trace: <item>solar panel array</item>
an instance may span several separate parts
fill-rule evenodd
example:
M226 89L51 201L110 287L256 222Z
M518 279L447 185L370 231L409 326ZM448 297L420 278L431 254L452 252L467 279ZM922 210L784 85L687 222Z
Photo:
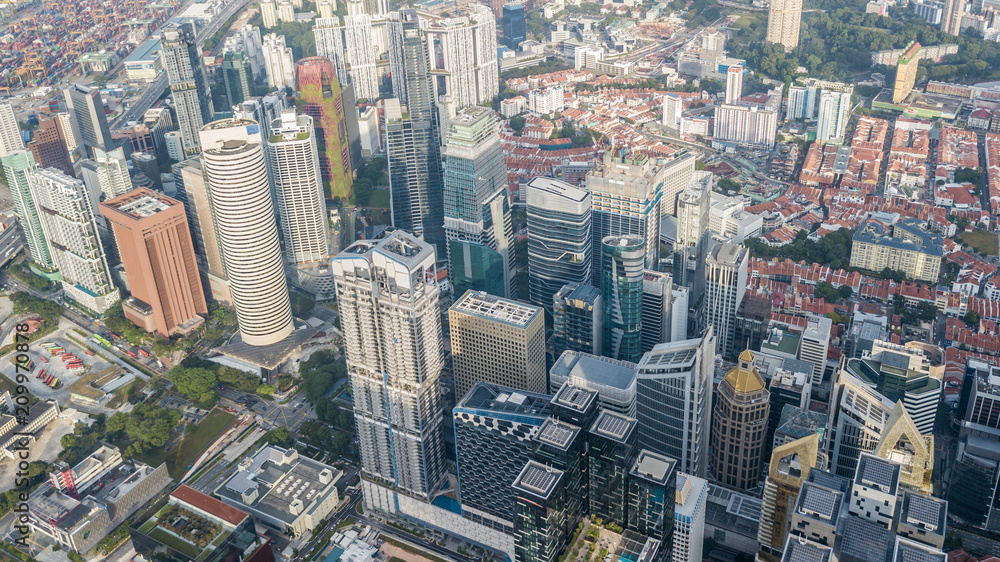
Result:
M635 421L625 416L615 414L615 413L604 411L598 420L596 430L600 433L618 440L623 440L627 435L630 428L634 425Z
M529 464L522 475L520 481L520 486L523 488L543 496L547 495L549 491L558 478L559 473L551 471L540 465L534 464Z
M943 562L948 559L946 554L939 551L935 552L923 547L900 541L897 545L894 562Z
M927 496L916 494L908 494L907 513L907 522L914 525L920 524L932 530L936 530L941 519L941 514L943 507L941 503Z
M808 542L800 542L796 540L790 540L782 558L782 562L827 562L829 559L829 551L820 548Z
M579 410L585 408L592 398L594 392L583 388L566 384L560 390L556 399L558 403Z
M816 514L827 520L832 520L836 518L839 501L838 495L827 489L812 485L806 485L802 487L803 497L801 504L803 509Z
M847 517L845 523L843 533L843 539L841 547L841 558L848 554L859 560L871 562L884 562L889 549L891 531L875 523L856 517Z
M861 477L861 483L875 486L879 488L884 492L890 492L895 479L895 474L899 467L894 464L875 457L866 457L862 460L863 466Z
M539 440L564 449L572 440L576 432L576 427L571 425L562 423L555 421L550 418L543 425L538 435Z

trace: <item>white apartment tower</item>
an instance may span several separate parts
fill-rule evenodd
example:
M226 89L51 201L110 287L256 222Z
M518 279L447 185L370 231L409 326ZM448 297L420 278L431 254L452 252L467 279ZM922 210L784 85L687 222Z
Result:
M668 93L664 95L662 107L662 125L670 129L676 130L680 135L683 109L683 99L677 95Z
M376 100L379 96L379 88L380 74L376 66L378 54L372 35L372 23L371 18L367 13L354 16L345 16L343 26L336 17L317 19L313 30L318 56L329 58L333 62L339 79L342 85L353 84L357 99Z
M367 477L393 484L398 490L428 501L444 477L443 424L439 376L444 363L443 338L436 271L436 256L433 246L403 231L398 230L381 239L356 242L331 260L334 274L353 400L362 469Z
M291 48L286 46L285 36L272 33L264 36L262 47L267 77L269 86L278 88L295 87L295 66Z
M28 176L28 181L33 199L37 207L53 264L61 273L63 290L73 299L92 311L102 314L120 300L119 290L112 284L109 268L103 248L100 243L98 229L92 202L82 181L68 176L57 169L34 169Z
M463 108L492 101L499 92L500 83L497 59L496 19L490 10L484 6L474 4L465 16L429 21L423 30L426 35L431 73L433 77L434 95L440 109L441 131L447 131L447 120L454 117Z
M223 53L232 52L242 52L246 57L250 65L251 71L254 77L260 77L265 71L265 60L262 47L263 43L260 28L247 24L238 30L233 36L226 38Z
M699 338L660 344L644 355L637 367L637 388L636 415L639 425L638 446L678 460L678 469L691 474L705 475L707 471L715 352L715 337L710 325Z
M851 93L824 90L820 97L818 122L817 127L817 140L821 142L829 142L837 144L843 144L846 129L850 118L851 106Z
M25 147L19 126L11 104L3 101L0 105L0 157L5 156L13 152L24 149Z
M725 104L738 104L742 96L742 90L743 74L744 68L740 65L730 65L727 70L727 75L725 97Z
M333 281L329 270L330 242L327 224L327 209L321 181L318 153L312 117L305 115L296 116L295 111L290 109L281 112L280 118L272 122L270 140L267 144L267 154L279 220L279 226L284 248L285 263L289 266L293 283L312 293L321 301L333 298Z
M123 147L112 150L106 151L94 147L93 154L93 159L97 182L101 191L107 200L129 192L134 188L128 170L128 166Z
M803 2L799 0L773 0L770 5L766 38L767 42L782 44L787 53L798 46Z
M705 518L707 508L708 484L704 479L680 472L677 476L674 521L674 528L672 540L672 562L701 562L703 549Z
M243 342L256 347L277 343L292 333L293 325L288 288L283 268L279 237L260 127L257 122L247 119L218 120L203 127L199 134L203 149L202 158L217 232L230 285L239 328Z
M716 353L724 357L733 356L736 344L734 340L736 313L746 293L749 253L744 246L725 242L714 246L706 257L706 269L703 311L705 323L712 326L717 336Z

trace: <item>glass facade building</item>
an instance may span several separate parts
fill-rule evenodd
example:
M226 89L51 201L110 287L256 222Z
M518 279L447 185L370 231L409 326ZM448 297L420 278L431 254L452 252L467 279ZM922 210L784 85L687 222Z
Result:
M614 522L623 527L627 526L628 485L628 472L633 455L637 436L636 420L622 414L606 411L602 411L590 429L588 436L588 468L590 513L608 522Z
M502 13L501 25L504 38L503 43L513 50L517 50L521 42L526 41L526 13L523 5L519 4L507 4L503 6Z
M590 285L583 285L576 283L571 283L564 286L554 295L552 304L553 330L551 341L555 359L559 358L563 352L569 350L598 355L602 352L603 318L602 297L599 289Z
M642 449L635 458L629 471L627 528L659 540L664 544L669 545L672 537L675 512L677 473L677 463L674 459Z
M507 288L504 275L505 260L498 252L482 244L473 242L453 239L448 242L448 250L451 261L451 269L453 289L453 295L461 295L470 290L475 291L482 291L497 296L505 296Z
M508 533L513 533L514 501L511 487L523 467L532 457L532 439L548 416L550 396L525 392L506 386L477 382L453 410L457 467L463 517Z
M637 363L643 356L641 330L643 310L643 292L645 253L645 243L642 238L635 236L610 236L603 239L602 282L603 318L603 356Z
M530 302L552 313L553 295L568 283L582 284L590 282L592 267L591 197L588 191L574 187L562 181L546 178L534 178L527 185L528 267Z
M567 499L574 493L565 487L563 480L565 476L564 471L530 460L523 468L512 486L515 499L515 556L517 561L554 562L563 548L569 535L567 531L568 526Z

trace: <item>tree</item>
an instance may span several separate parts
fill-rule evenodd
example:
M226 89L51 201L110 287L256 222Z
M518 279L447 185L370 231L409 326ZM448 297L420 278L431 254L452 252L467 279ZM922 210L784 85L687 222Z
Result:
M853 295L854 292L852 287L847 285L841 285L837 290L841 299L846 300L850 299Z
M977 185L981 183L982 179L982 170L979 168L963 168L965 167L956 169L955 174L955 183L972 183Z
M726 192L739 192L741 187L737 182L729 178L721 178L718 183L718 187L722 190Z
M978 326L980 320L980 316L977 312L973 311L968 311L963 317L964 322L970 327L975 328Z
M514 130L515 135L520 136L526 124L526 119L521 116L515 116L510 119L509 122L510 127Z
M267 384L262 384L256 388L256 393L261 396L268 398L272 396L277 388L273 385Z
M168 379L174 383L178 391L185 395L191 400L202 401L206 395L210 394L214 397L214 389L219 383L216 372L210 369L201 367L189 368L181 366L175 366L167 374Z
M358 206L364 207L369 204L373 191L371 180L365 177L360 177L353 183L353 190L355 201Z
M829 282L822 281L818 283L814 293L817 298L822 298L828 302L834 303L839 301L841 297L839 291L832 286Z

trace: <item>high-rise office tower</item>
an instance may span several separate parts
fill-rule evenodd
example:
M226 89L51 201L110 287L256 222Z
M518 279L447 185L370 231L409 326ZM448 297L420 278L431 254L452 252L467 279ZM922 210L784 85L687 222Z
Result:
M440 160L440 145L426 37L420 28L420 20L414 10L406 10L400 13L399 19L390 21L389 30L393 91L399 101L386 103L386 132L393 219L394 226L414 232L435 246L439 254L446 255L444 229L442 175ZM406 106L405 115L399 106Z
M353 177L348 142L344 104L341 94L341 88L330 60L322 57L309 57L298 61L296 66L298 95L301 102L301 112L312 117L315 130L322 179L329 184L328 194L334 198L346 198L350 196Z
M175 333L188 334L202 324L208 313L207 305L199 276L189 230L183 206L179 201L145 188L141 188L101 203L100 212L112 225L121 259L128 279L131 296L123 305L125 316L147 331L155 331L165 338Z
M149 152L141 152L133 151L130 156L133 166L137 173L137 182L141 180L141 176L144 176L150 180L153 189L157 191L163 191L163 186L157 158L155 155Z
M449 140L442 150L445 161L443 178L444 228L450 249L454 241L485 246L499 255L503 267L498 271L471 272L471 277L491 280L500 275L504 281L504 293L498 296L513 297L516 290L514 284L513 230L507 186L507 172L498 132L498 123L492 110L478 105L462 111L457 117L451 120ZM461 270L465 264L456 261L448 251L452 270ZM484 291L486 287L472 287Z
M280 245L260 126L253 120L235 119L220 120L204 126L200 132L200 144L203 150L202 157L212 210L232 295L242 342L254 346L265 346L279 342L292 333L293 327L289 293L283 269Z
M168 23L161 31L161 59L167 73L185 154L195 154L201 149L199 132L204 125L210 122L214 114L214 110L201 52L197 44L193 24L189 23L178 24Z
M920 43L911 42L900 56L897 65L896 75L893 90L893 103L900 103L905 100L915 85L916 77L920 58L919 53L921 47Z
M343 24L335 17L317 19L313 29L318 56L328 58L333 62L341 84L350 84L354 87L356 96L360 99L374 100L379 97L380 74L376 66L378 53L372 39L372 25L371 16L367 14L345 16Z
M766 41L783 45L787 53L798 46L802 13L802 0L778 0L771 3L769 10Z
M501 20L503 37L503 43L512 50L518 50L520 43L526 40L526 18L525 9L522 4L504 4L502 11L502 16Z
M254 95L254 82L249 58L241 51L226 53L222 64L222 72L229 106L235 105Z
M19 125L11 105L9 101L0 103L0 157L5 156L16 151L21 150L25 148Z
M559 355L549 371L549 392L555 395L559 393L564 385L568 383L575 388L598 393L598 404L602 410L620 413L630 417L635 417L636 383L636 364L578 351L567 351Z
M759 486L761 457L763 452L769 408L769 393L763 379L754 363L754 354L746 349L739 357L737 365L726 374L716 391L711 433L712 473L718 481L727 486L742 490L749 490Z
M637 153L631 155L619 154L607 150L603 159L587 176L586 185L591 194L593 209L593 256L601 256L604 237L630 235L638 236L643 242L644 264L651 269L655 268L658 258L662 189L658 167L646 155ZM601 282L601 268L595 267L593 274L594 284L599 286Z
M851 477L856 471L860 453L874 451L879 441L894 404L870 386L842 368L835 380L830 402L831 410L827 432L829 436L830 470L840 476Z
M265 69L269 86L280 89L295 86L295 65L291 48L286 46L285 36L273 33L263 36L262 51L264 57Z
M173 165L172 170L175 178L176 198L183 203L192 237L193 248L202 278L203 287L207 289L212 300L228 303L232 303L232 295L226 276L222 250L209 195L209 191L202 165L202 158L198 156Z
M444 476L443 426L439 375L444 363L443 340L434 247L398 229L381 240L359 241L332 259L352 393L362 469L367 477L391 483L400 491L429 501Z
M706 475L708 466L711 408L712 384L714 373L715 337L710 326L699 338L658 345L638 363L636 417L639 423L639 447L679 460L679 469L692 474Z
M798 355L798 359L807 362L813 366L813 378L812 383L815 388L821 385L826 371L827 355L830 345L832 320L824 316L809 317L805 329L801 334Z
M888 529L893 529L897 495L900 493L899 485L901 467L900 463L865 453L861 453L858 465L851 487L848 511L851 515L882 526Z
M704 276L706 252L709 244L708 235L709 230L712 189L714 175L710 172L694 171L689 183L682 192L678 194L676 204L677 230L674 248L674 279L677 284L687 287L692 293L694 302L698 301L704 289Z
M830 142L837 144L843 143L847 126L850 118L852 93L824 90L820 97L817 130L817 141Z
M67 146L68 151L72 154L76 150L79 145L79 134L76 130L76 125L72 114L68 112L56 113L56 117L59 130L62 137ZM167 113L169 118L169 108L163 108Z
M554 357L558 359L567 350L599 355L602 351L603 327L603 311L601 290L590 285L583 285L576 283L570 283L563 286L553 297L553 333L550 341L553 348Z
M78 84L74 84L64 90L65 99L69 112L72 116L80 136L79 142L84 147L82 157L89 157L92 148L110 149L114 146L106 117L104 106L99 90Z
M546 178L534 178L527 183L528 267L530 302L552 312L553 295L565 285L570 283L585 284L592 282L592 218L591 195L588 191L574 187L562 181Z
M589 430L587 437L588 479L589 511L606 522L614 522L623 527L628 524L628 472L634 459L637 434L637 421L623 414L604 410L598 416Z
M512 492L515 498L514 516L515 520L515 557L516 561L555 562L567 539L566 521L570 518L568 502L573 491L567 488L565 471L533 461L528 461L512 485Z
M764 488L760 522L758 530L759 555L763 562L776 562L781 560L786 539L789 535L791 512L802 484L808 476L810 470L816 467L825 468L826 455L820 450L820 434L813 434L775 448L771 456L766 482Z
M642 356L642 339L641 335L643 304L642 300L644 274L645 249L644 240L637 236L607 236L602 243L602 299L604 315L602 321L604 330L602 354L608 357L637 363Z
M267 153L283 244L285 261L294 284L312 293L320 300L332 299L334 295L333 279L329 268L330 246L329 230L327 224L327 209L320 176L318 154L312 118L306 115L296 115L294 110L284 110L279 118L272 123L270 140L267 144Z
M670 326L671 316L672 290L673 286L671 276L665 273L649 270L644 270L643 276L641 332L642 352L644 353L652 350L656 345L670 341L671 331Z
M0 161L4 168L4 174L13 199L15 204L15 210L27 244L27 250L31 261L46 268L52 268L54 264L47 243L45 233L42 227L39 210L31 193L28 176L37 166L32 153L25 150L20 150L1 157Z
M496 62L497 43L496 34L496 20L488 8L474 4L461 16L429 21L424 30L429 51L430 71L434 77L434 95L440 109L442 134L447 138L451 130L445 126L461 109L490 102L499 94L499 68Z
M745 247L727 242L714 245L706 258L706 274L703 306L705 323L713 326L717 339L716 353L724 357L733 357L736 343L733 338L736 314L746 292L749 254Z
M513 534L514 498L510 488L522 468L532 457L532 439L548 416L551 395L526 392L506 386L477 382L452 411L454 421L457 468L463 516L493 528Z
M726 75L727 77L726 81L725 104L738 104L742 96L742 86L744 69L742 65L732 65L728 67Z
M54 169L36 169L28 173L28 184L39 215L54 267L60 271L62 287L66 294L89 310L101 314L120 300L118 289L113 286L108 265L103 248L100 244L94 209L83 182Z
M965 0L945 0L944 5L944 11L941 20L941 31L956 36L961 32L961 23L965 10L966 3Z
M589 487L587 449L587 433L599 413L597 392L579 387L565 382L550 402L551 414L534 438L534 457L539 463L566 472L567 514L563 531L568 535L582 518L589 514Z
M450 240L447 246L449 261L453 264L449 271L452 277L452 295L460 295L470 290L486 292L490 294L499 296L506 295L508 291L507 284L503 274L505 263L501 255L491 248L479 243L457 240Z
M640 450L632 463L628 477L628 506L627 510L628 522L624 527L660 541L664 549L668 548L672 540L674 528L678 472L676 460L647 450Z
M675 499L674 529L672 543L672 562L700 562L702 558L703 544L708 496L708 484L706 480L682 472L677 475L677 488Z
M900 488L930 494L933 484L932 480L934 463L934 436L922 434L907 411L902 402L897 402L886 423L880 440L874 451L874 455L884 459L888 459L901 463Z
M27 144L27 148L32 154L36 163L42 168L56 168L71 177L75 175L74 169L69 156L67 145L55 118L50 118L40 122L39 127L35 130L33 139Z
M464 396L476 381L500 384L529 392L546 393L545 329L543 309L479 292L469 291L457 299L448 311L456 398Z

